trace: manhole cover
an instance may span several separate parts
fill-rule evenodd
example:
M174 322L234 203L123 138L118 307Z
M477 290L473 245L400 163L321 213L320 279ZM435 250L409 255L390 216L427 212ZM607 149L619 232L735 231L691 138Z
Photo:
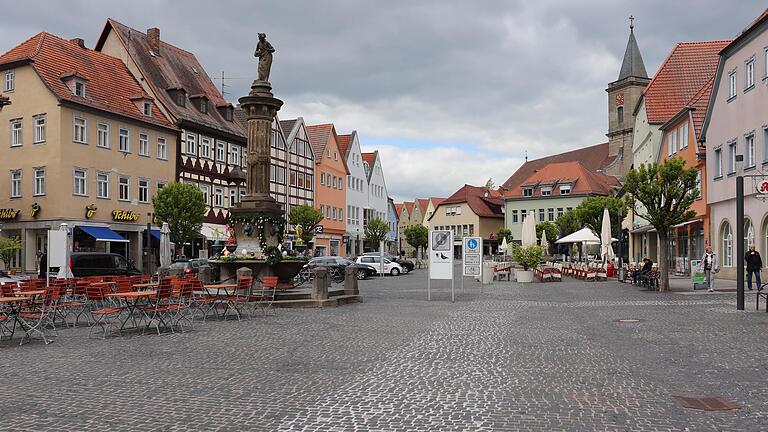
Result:
M630 323L628 324L634 323L638 323L643 321L639 319L620 319L615 321L615 322L620 323Z
M672 396L682 407L687 408L706 411L720 411L737 410L741 408L739 405L732 401L728 400L721 396L700 397Z

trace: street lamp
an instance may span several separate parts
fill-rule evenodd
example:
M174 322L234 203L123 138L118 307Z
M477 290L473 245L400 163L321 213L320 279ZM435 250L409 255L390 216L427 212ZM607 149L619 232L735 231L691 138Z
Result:
M735 260L736 264L737 294L737 310L745 310L744 278L745 280L743 260L745 254L744 247L744 179L742 169L744 155L735 155L735 159L737 172L736 183L736 235L737 239Z

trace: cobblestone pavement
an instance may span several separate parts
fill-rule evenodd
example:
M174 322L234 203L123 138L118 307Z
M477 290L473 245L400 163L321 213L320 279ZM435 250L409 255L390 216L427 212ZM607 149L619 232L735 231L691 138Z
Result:
M470 281L462 294L457 281L457 302L451 303L448 283L434 282L433 302L427 302L424 270L410 275L362 282L363 304L318 310L279 310L276 315L239 323L234 321L198 323L192 333L89 340L87 328L61 330L59 339L48 347L39 343L0 349L0 430L29 431L66 430L111 431L247 430L308 431L499 431L506 430L577 431L607 430L626 431L755 431L768 429L768 355L768 313L754 311L754 295L747 298L748 312L736 313L733 293L652 294L616 282L588 283L567 279L564 283L521 285L504 281L482 289ZM706 412L681 408L671 396L725 396L743 407L738 411ZM636 323L618 323L619 318L642 320Z

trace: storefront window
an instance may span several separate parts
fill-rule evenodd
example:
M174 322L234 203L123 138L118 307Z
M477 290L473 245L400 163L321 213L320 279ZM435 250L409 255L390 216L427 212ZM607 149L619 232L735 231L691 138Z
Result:
M729 223L725 222L722 229L721 233L722 249L721 258L724 266L728 266L729 267L733 265L733 240L732 231Z
M746 219L744 227L744 250L747 251L750 244L755 244L755 235L753 226L750 219Z

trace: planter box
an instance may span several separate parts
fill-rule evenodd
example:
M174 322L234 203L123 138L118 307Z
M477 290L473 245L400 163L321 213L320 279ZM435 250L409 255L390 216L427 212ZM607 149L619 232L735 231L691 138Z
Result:
M533 271L529 270L516 270L515 273L516 278L517 282L522 283L529 283L533 282Z

